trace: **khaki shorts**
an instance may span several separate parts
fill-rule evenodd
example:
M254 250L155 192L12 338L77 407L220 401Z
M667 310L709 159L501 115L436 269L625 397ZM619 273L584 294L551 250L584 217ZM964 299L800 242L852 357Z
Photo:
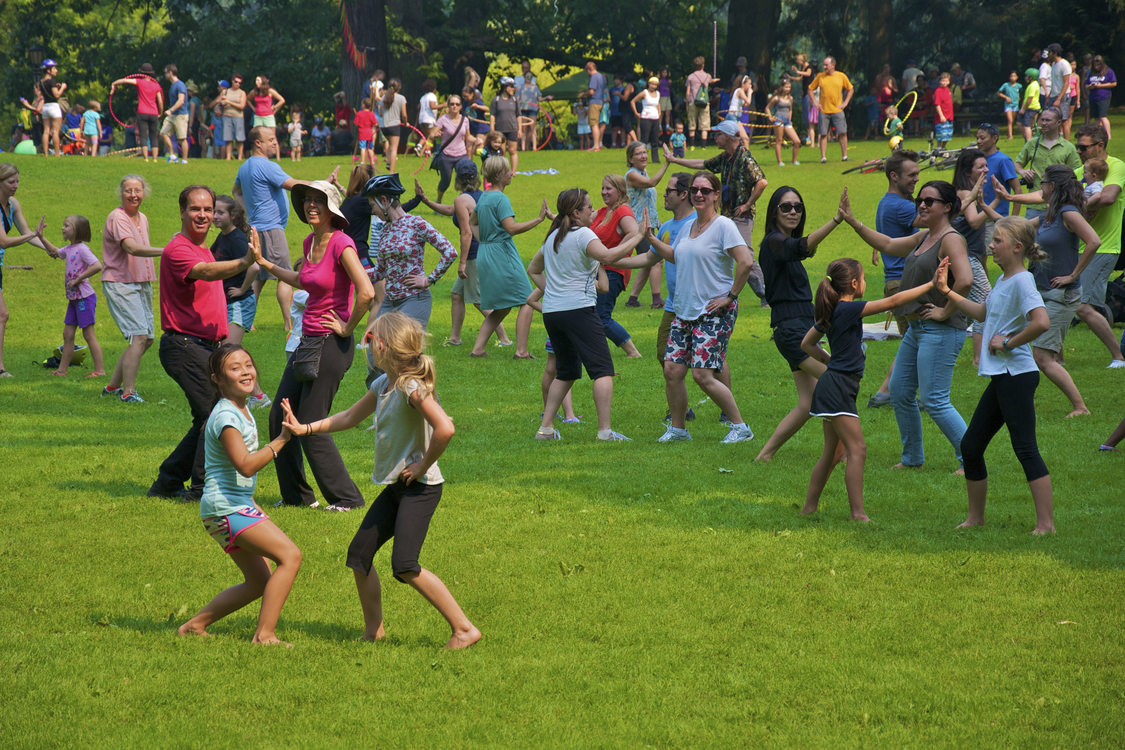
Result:
M592 128L600 124L601 114L604 104L594 104L592 103L588 105L588 114L587 118L588 122Z
M476 305L480 303L480 296L479 281L477 273L476 259L466 260L466 278L461 278L459 274L451 290L451 294L464 297L464 303Z
M891 296L899 291L901 286L901 279L894 279L896 280L885 281L883 289L883 296L887 297ZM904 335L908 326L908 322L905 316L901 315L896 307L893 314L900 335Z
M170 134L174 131L177 140L187 140L188 121L189 115L185 114L179 115L170 115L166 116L160 132L163 136Z
M1061 351L1066 334L1079 306L1081 294L1081 287L1076 285L1069 288L1058 288L1040 291L1050 323L1048 330L1030 343L1033 347L1056 353Z
M130 340L135 336L143 335L150 339L154 339L153 295L151 282L141 282L133 283L104 281L103 286L105 300L110 313L126 340Z
M261 244L262 254L264 258L279 267L288 270L292 268L284 229L276 228L258 232ZM267 280L273 276L262 268L257 275L260 280Z
M686 104L687 124L688 131L696 131L709 132L710 128L710 113L709 104L704 107L698 107L692 101Z

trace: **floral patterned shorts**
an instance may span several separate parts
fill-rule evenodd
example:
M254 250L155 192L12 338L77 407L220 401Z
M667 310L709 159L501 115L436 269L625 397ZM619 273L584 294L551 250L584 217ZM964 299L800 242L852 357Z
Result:
M664 360L686 365L690 368L721 370L724 364L727 346L737 318L738 302L734 301L726 309L715 314L705 315L693 321L687 321L677 317L672 320Z

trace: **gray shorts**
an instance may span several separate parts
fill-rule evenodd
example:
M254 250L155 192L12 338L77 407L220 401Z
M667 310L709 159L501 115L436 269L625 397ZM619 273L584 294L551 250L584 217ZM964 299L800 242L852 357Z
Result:
M476 259L466 260L466 278L461 278L459 274L451 290L451 294L464 297L464 303L476 305L480 303L480 295L479 282L476 265Z
M150 339L154 339L153 295L151 282L140 282L132 283L103 281L103 287L106 304L110 313L127 341L133 337L143 335Z
M842 112L828 114L821 111L818 123L818 134L825 137L828 133L830 124L835 127L837 135L847 135L847 124L845 114Z
M1033 347L1056 353L1061 351L1066 334L1078 308L1081 295L1081 288L1077 285L1067 288L1059 288L1040 291L1050 323L1048 330L1030 343Z
M1114 268L1118 255L1116 251L1111 253L1097 253L1080 276L1079 280L1082 288L1081 303L1104 307L1106 296L1108 279Z
M263 257L278 267L289 270L292 268L284 229L276 228L258 232L262 250ZM273 276L262 268L257 275L260 280L267 280Z
M428 288L419 293L408 297L396 300L384 299L379 311L379 317L391 312L399 312L419 322L425 330L427 326L432 310L432 295Z
M232 141L245 142L245 122L242 116L232 117L222 116L222 135L224 140L229 143Z

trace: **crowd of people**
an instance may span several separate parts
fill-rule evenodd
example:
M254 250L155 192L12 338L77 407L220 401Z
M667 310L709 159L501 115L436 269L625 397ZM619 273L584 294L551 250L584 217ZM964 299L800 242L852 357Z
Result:
M393 538L392 575L418 590L451 625L450 649L470 646L481 637L441 580L418 563L419 553L445 481L436 463L455 431L436 397L436 362L424 352L434 286L455 268L450 347L460 347L467 302L483 316L468 357L486 357L492 336L524 360L536 310L549 336L538 441L561 440L556 417L579 422L568 399L583 369L592 380L599 442L629 442L611 423L614 371L609 343L635 358L644 355L612 313L623 291L634 306L647 283L663 316L654 349L665 383L667 424L657 443L691 441L687 375L720 408L726 445L754 440L732 385L727 355L746 287L769 309L773 343L793 374L796 401L756 457L769 462L812 416L823 419L824 449L812 470L802 513L816 512L825 483L842 458L852 520L868 521L862 493L866 452L857 400L865 367L862 318L892 311L903 337L890 372L867 406L893 406L902 446L897 469L923 467L922 412L934 421L950 445L953 471L965 475L969 508L963 526L983 525L987 491L984 449L1005 423L1034 501L1037 534L1054 532L1051 478L1036 445L1034 397L1041 372L1063 392L1075 418L1091 413L1077 386L1083 375L1063 367L1063 341L1076 314L1110 353L1109 369L1125 369L1122 347L1102 315L1108 276L1122 250L1125 163L1105 152L1110 136L1098 117L1066 136L1060 97L1042 103L1036 134L1014 161L998 150L999 128L983 122L960 157L953 181L919 182L919 154L899 148L885 161L886 190L870 227L853 212L846 187L827 223L806 231L811 204L791 185L775 187L758 215L770 182L748 149L742 121L701 115L687 127L693 142L712 133L717 155L694 159L651 133L666 124L659 76L632 99L646 138L626 144L621 172L603 176L599 209L579 186L542 200L536 215L518 219L507 194L528 115L525 80L504 79L488 116L508 139L478 166L468 155L490 142L469 110L482 111L475 84L429 108L434 132L444 134L435 159L442 177L433 201L416 182L412 201L397 173L377 174L373 154L356 163L345 187L334 170L325 180L294 180L274 161L281 150L275 113L286 102L261 75L248 96L236 75L224 95L225 106L255 105L255 124L241 137L235 113L224 155L241 161L230 196L196 183L179 193L180 230L164 248L152 246L142 205L151 191L145 178L129 173L118 184L119 204L104 221L101 261L89 250L90 220L70 215L62 223L63 248L49 241L44 219L31 229L17 198L19 171L0 163L0 252L27 243L66 261L65 354L55 375L65 376L80 328L95 360L91 377L106 376L94 329L97 296L89 282L100 273L105 304L127 343L101 395L142 404L136 382L141 360L155 339L153 282L159 273L160 363L188 400L191 425L159 468L148 495L200 501L202 523L245 576L179 629L202 635L211 623L255 600L264 600L254 641L275 644L277 619L301 563L300 551L254 500L255 475L274 461L283 504L347 512L367 505L329 434L375 417L375 483L382 486L348 549L369 640L385 637L375 551ZM792 133L797 79L819 98L822 160L833 128L847 159L845 110L853 91L830 57L814 77L802 57L769 104L790 113L781 128ZM243 341L271 278L288 338L288 360L271 400ZM805 264L843 223L872 248L871 267L883 264L884 293L867 301L863 263L837 257L814 285ZM950 400L955 362L967 339L974 339L973 363L990 380L968 424ZM362 111L375 112L388 140L408 115L398 82L372 77ZM346 410L333 414L334 396L352 364L359 329L367 358L367 394ZM541 247L526 268L512 240L550 221ZM185 93L174 65L165 67L175 98L166 109L157 89L141 97L172 118ZM284 235L290 209L310 229L295 263ZM178 143L183 129L146 111L145 132ZM412 210L422 204L454 221L456 244ZM260 449L252 408L268 408L270 441ZM685 94L717 84L698 60ZM0 378L7 315L0 276ZM1100 448L1110 452L1125 435L1125 420ZM606 82L591 62L591 89L597 94ZM115 85L147 86L144 76L119 79ZM516 310L516 342L502 326ZM765 234L756 248L752 232L761 218ZM993 288L986 270L990 261L1000 269ZM427 272L426 246L440 256ZM456 197L442 203L454 174ZM305 476L306 459L320 497ZM1106 82L1104 61L1091 61Z

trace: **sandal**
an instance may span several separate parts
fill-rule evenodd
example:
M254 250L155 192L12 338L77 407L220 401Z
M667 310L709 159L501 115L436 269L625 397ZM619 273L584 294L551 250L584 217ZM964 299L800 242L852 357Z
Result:
M533 360L537 358L532 354L528 353L527 355L514 354L512 359Z
M106 373L103 369L98 371L94 371L84 376L88 379L101 377L105 377Z
M0 377L6 378L10 378L14 376L13 375L5 369L1 368L0 369Z

